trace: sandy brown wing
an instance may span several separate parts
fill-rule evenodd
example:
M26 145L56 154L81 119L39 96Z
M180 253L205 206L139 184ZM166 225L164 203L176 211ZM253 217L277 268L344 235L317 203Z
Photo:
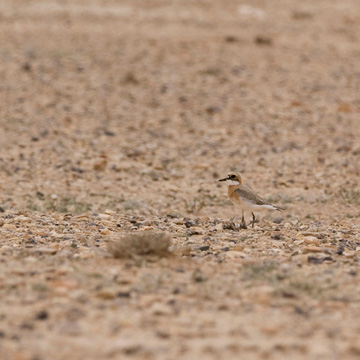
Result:
M252 189L245 185L243 185L238 188L235 191L239 196L242 199L247 200L257 205L270 205L270 204L254 192Z

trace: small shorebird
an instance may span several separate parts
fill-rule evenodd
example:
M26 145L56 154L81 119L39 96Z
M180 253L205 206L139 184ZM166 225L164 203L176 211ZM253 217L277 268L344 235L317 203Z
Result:
M266 209L282 211L284 209L275 205L270 204L262 198L257 194L251 188L247 186L242 184L242 180L240 174L234 172L230 172L227 177L219 180L220 181L226 181L229 185L228 189L228 193L229 197L233 204L234 204L242 209L242 216L241 229L246 229L247 228L244 217L244 211L251 211L253 219L252 222L252 226L254 229L255 218L254 211L266 210Z

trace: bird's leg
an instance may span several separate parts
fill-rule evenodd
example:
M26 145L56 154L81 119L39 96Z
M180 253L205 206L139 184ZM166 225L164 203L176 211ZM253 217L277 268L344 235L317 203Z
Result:
M254 228L255 218L255 216L253 212L252 213L253 220L252 223L252 228Z
M244 210L242 210L242 221L240 227L242 229L247 229L247 228L244 216Z

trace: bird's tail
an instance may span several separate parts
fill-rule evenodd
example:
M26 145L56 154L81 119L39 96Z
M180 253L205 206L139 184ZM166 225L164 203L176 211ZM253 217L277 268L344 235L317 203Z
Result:
M278 211L283 211L286 209L275 205L272 206Z

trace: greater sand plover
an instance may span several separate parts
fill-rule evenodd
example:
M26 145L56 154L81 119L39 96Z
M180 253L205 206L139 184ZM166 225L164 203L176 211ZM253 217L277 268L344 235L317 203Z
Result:
M255 218L254 211L259 211L268 209L282 211L284 209L275 205L273 205L266 201L262 198L253 190L249 187L242 184L242 180L240 174L234 172L230 172L227 177L219 180L220 181L226 181L228 184L228 194L231 202L242 209L242 219L241 226L242 230L247 228L244 217L244 211L251 211L253 219L252 222L252 226L254 229Z

